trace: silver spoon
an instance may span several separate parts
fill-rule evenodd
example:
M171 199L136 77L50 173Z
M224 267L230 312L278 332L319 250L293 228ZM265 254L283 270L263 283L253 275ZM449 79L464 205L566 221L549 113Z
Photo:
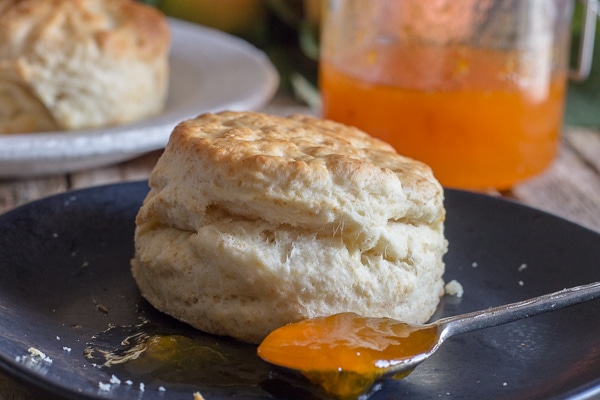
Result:
M310 380L320 385L329 393L340 398L354 398L368 391L375 382L387 377L405 377L418 365L427 359L451 336L508 323L595 299L600 297L600 281L563 290L518 302L460 315L444 318L426 325L412 325L386 318L366 318L350 313L346 313L303 321L285 326L274 331L259 346L258 353L261 358L270 363L300 371ZM391 346L398 349L391 358L377 358L386 355ZM410 347L411 351L402 351L403 346ZM345 354L338 359L343 360L336 364L338 354ZM303 360L308 361L307 366L302 366Z
M501 325L563 308L595 299L600 297L600 281L590 284L564 289L559 291L525 300L469 313L440 319L428 325L437 325L439 334L436 347L419 359L411 359L389 368L385 375L394 375L413 368L418 364L429 358L446 339L453 336L477 330Z

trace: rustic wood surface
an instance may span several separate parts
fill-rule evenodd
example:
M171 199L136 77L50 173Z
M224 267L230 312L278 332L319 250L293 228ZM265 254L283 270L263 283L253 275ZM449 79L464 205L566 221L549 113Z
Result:
M489 194L509 197L530 206L547 211L593 230L600 232L600 133L578 128L565 128L560 154L555 163L542 175L516 186L509 192ZM27 179L0 180L0 213L34 200L69 190L112 183L146 179L162 151L155 151L133 160L116 165L90 170L55 176L39 177ZM0 400L31 400L45 397L38 397L28 388L0 373ZM308 111L304 108L287 99L277 98L264 108L264 112L282 115Z

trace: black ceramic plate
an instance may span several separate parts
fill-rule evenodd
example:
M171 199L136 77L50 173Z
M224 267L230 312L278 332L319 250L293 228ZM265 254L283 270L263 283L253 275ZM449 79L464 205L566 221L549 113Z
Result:
M67 398L130 399L192 399L192 393L198 391L208 400L225 399L315 399L323 397L300 378L262 363L254 354L255 348L229 340L199 333L155 311L142 300L129 273L135 215L147 190L145 181L94 188L63 194L26 205L0 216L0 368L18 379L51 395ZM506 325L451 338L429 361L421 365L406 380L386 381L371 399L430 399L437 398L520 399L585 398L600 394L600 303L592 302ZM569 287L600 280L600 235L547 214L503 200L470 193L447 190L447 233L451 248L447 256L446 280L457 279L464 287L464 297L444 297L435 318L471 311L520 300ZM138 325L142 320L151 321L153 329L193 338L216 348L218 356L205 365L154 366L152 371L99 368L82 355L94 335L112 326L123 327ZM52 362L35 359L28 356L30 346L44 352ZM108 385L114 373L122 382L102 389L100 383ZM104 338L106 343L122 340L117 333L114 338Z

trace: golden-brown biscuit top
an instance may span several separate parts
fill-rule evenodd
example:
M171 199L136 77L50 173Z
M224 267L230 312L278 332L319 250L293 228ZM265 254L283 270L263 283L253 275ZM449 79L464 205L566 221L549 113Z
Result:
M150 184L156 195L157 208L164 208L163 199L178 202L168 208L190 210L199 216L206 207L218 207L232 214L303 227L322 226L324 231L343 228L359 237L378 237L377 230L395 220L418 224L434 224L443 221L445 214L443 206L443 190L426 164L399 155L391 146L356 129L337 123L305 116L279 117L249 112L225 112L217 114L204 114L195 119L184 121L175 128L165 151L151 175Z
M170 43L169 30L164 16L154 8L132 0L0 0L0 60L37 54L33 46L43 46L45 51L58 51L67 43L80 43L95 42L101 51L116 57L123 55L143 59L151 59L163 53Z

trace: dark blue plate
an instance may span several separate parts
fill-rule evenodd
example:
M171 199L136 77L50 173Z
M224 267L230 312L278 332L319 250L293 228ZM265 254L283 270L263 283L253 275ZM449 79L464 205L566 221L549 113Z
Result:
M314 399L325 398L302 378L262 363L254 354L255 347L197 332L155 311L142 300L129 271L135 215L148 189L145 181L92 188L63 194L25 205L0 216L0 369L46 394L75 399L192 399L192 393L198 391L208 399ZM581 399L600 395L600 307L597 300L502 326L451 338L430 360L420 366L405 380L386 381L372 399L484 398L489 399ZM435 318L478 310L600 280L600 235L554 216L506 200L448 189L446 195L447 218L446 231L451 248L446 258L446 280L456 279L464 286L463 298L444 297ZM150 320L155 328L211 342L226 353L235 371L229 378L207 379L213 369L227 370L230 366L214 364L193 371L197 379L179 379L193 374L184 370L170 374L136 374L119 369L120 380L130 379L134 384L113 384L107 392L98 383L108 383L114 371L109 368L97 368L82 354L95 335L111 326L125 327L137 325L143 320ZM32 359L26 353L31 346L44 352L53 362ZM234 376L244 376L237 383Z

